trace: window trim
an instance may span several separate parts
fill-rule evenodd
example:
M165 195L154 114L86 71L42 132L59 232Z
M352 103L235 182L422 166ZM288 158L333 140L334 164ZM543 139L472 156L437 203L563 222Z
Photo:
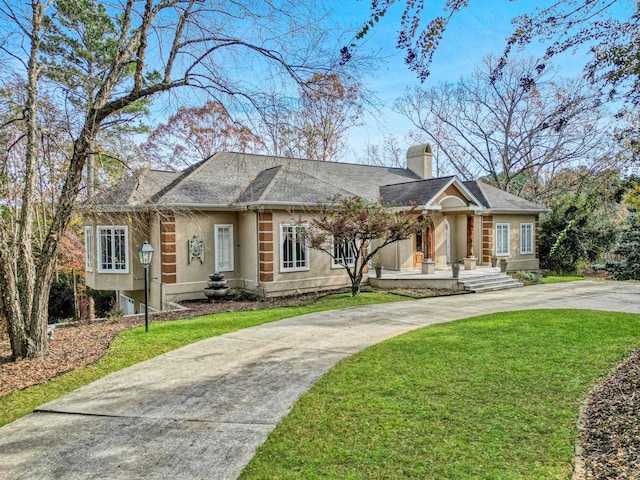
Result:
M534 227L533 223L528 222L526 223L520 223L520 254L527 255L534 254L535 250L534 241ZM528 241L530 248L528 249L523 248L525 237ZM524 229L528 229L528 233L523 233Z
M347 243L348 247L352 254L349 258L353 258L353 262L346 263L348 267L354 267L355 263L355 253L351 247L351 243L346 241L343 243ZM336 269L345 268L345 266L337 262L334 256L331 256L331 268ZM335 256L335 243L333 235L331 241L331 251Z
M84 232L85 234L84 240L85 248L85 270L88 272L93 272L93 226L85 226Z
M97 247L97 270L99 273L118 274L129 274L130 270L129 237L128 225L100 225L96 227ZM102 250L101 231L108 229L123 229L125 242L124 248L125 264L125 268L121 270L118 270L110 268L103 268L102 263Z
M510 256L510 223L496 223L495 228L495 248L496 256ZM506 251L504 250L499 251L499 241L498 243L499 236L498 229L503 230L501 229L506 228Z
M231 272L235 270L234 245L234 239L233 224L215 224L214 227L214 242L215 272ZM219 240L219 232L224 229L228 229L230 234L229 237L229 245L228 245L230 253L230 268L221 268L219 261L220 261L219 248L220 243Z
M283 246L285 238L285 234L284 232L285 228L295 228L293 229L301 228L308 231L308 224L302 224L284 223L280 225L279 257L279 262L280 272L283 273L306 271L310 271L310 257L309 255L310 251L308 243L305 237L304 245L305 265L301 267L284 267L284 250ZM298 259L294 259L294 265L297 260Z

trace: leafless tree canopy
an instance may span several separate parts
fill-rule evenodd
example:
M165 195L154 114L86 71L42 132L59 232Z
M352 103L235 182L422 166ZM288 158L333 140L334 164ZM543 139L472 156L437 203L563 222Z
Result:
M123 128L133 128L133 121L148 109L153 98L169 99L168 94L181 87L208 94L231 112L257 107L258 93L268 90L269 84L292 92L314 74L333 70L336 37L324 26L323 11L314 2L278 1L125 0L105 2L93 0L34 1L26 3L3 0L0 7L4 37L0 40L0 50L5 79L0 95L3 154L0 158L0 241L0 292L2 296L2 312L7 317L14 357L39 357L47 352L46 332L48 295L59 242L69 224L77 197L83 189L83 170L99 151L105 137ZM44 221L40 206L44 194L55 207ZM48 161L56 173L40 175ZM43 178L49 178L56 186L38 185ZM8 78L16 88L7 93Z
M610 167L613 161L610 125L604 123L604 113L598 102L579 83L556 81L549 73L536 70L536 63L531 59L512 60L504 66L498 77L492 78L498 59L488 56L471 76L463 78L456 84L442 84L438 87L429 89L418 88L408 92L397 101L395 108L408 119L438 147L439 155L464 179L483 177L502 189L534 199L540 200L547 195L548 181L561 169L584 166L591 175ZM529 77L533 79L532 85L522 80Z

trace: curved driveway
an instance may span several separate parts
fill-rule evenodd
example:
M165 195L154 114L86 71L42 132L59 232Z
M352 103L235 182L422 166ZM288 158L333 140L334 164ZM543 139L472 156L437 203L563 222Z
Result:
M250 328L196 343L115 373L40 407L34 412L0 429L0 478L5 479L235 479L271 430L291 409L298 398L339 360L378 342L420 327L493 312L543 308L579 308L640 313L640 283L584 282L544 285L464 296L441 297L407 302L349 308L306 315Z

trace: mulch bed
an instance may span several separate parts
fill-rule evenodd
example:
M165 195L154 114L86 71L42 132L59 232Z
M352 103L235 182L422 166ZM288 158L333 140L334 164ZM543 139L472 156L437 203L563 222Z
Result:
M579 480L640 479L640 350L637 350L608 377L599 384L589 395L582 412L579 440L583 470L579 476ZM12 362L9 342L6 336L0 339L0 396L44 382L54 377L95 362L105 353L114 337L123 330L145 324L142 315L113 319L55 329L53 337L49 344L51 354L44 358ZM186 302L182 305L189 309L153 315L152 322L170 320L226 311L242 311L281 306L308 304L327 294L327 291L293 297L272 298L264 301L246 300L221 301L213 303L201 302ZM447 291L396 289L392 293L416 298L423 298L451 294Z
M586 480L607 480L612 479L625 480L640 479L640 350L636 350L610 375L598 384L590 393L583 408L579 437L579 443L582 449L581 456L584 471L582 477Z

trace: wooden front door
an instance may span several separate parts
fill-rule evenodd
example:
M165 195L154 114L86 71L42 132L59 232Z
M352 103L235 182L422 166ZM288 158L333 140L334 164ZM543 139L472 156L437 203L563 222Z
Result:
M424 259L425 245L425 238L424 231L418 231L414 236L414 267L418 267L421 266Z

